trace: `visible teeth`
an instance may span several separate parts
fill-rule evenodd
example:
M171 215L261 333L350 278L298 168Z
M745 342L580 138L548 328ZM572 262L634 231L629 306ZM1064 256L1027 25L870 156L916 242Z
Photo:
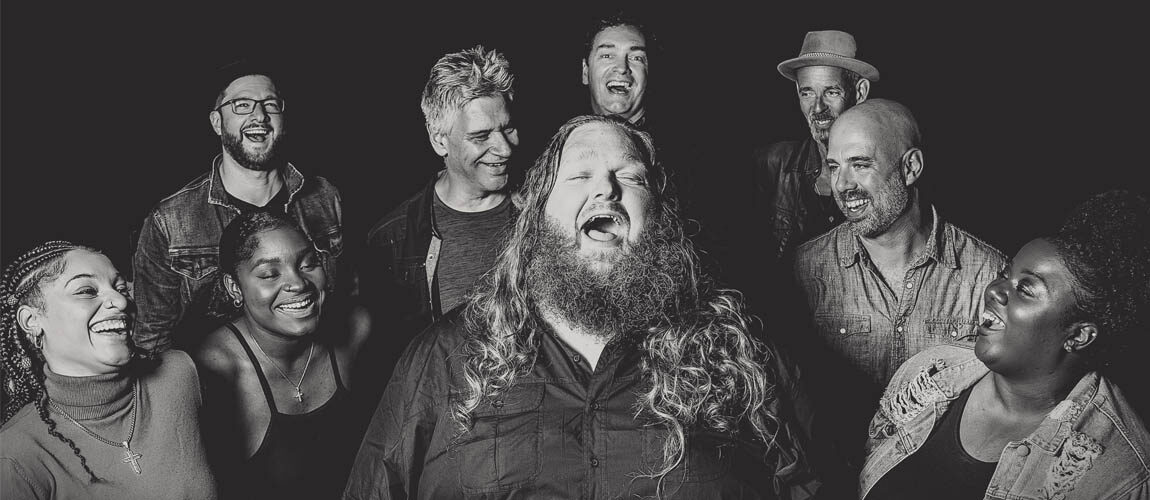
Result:
M852 210L856 210L860 208L869 202L869 200L863 199L859 199L855 200L849 200L844 203L847 208Z
M98 333L103 333L113 331L123 331L127 329L128 325L126 320L122 319L113 319L99 322L91 328L92 331Z
M995 327L993 326L1003 327L1005 326L1003 322L996 315L989 311L984 311L981 316L981 324L985 327Z
M631 85L630 83L622 82L608 82L606 86L609 88L615 88L630 89Z
M312 298L308 298L300 301L287 304L283 304L278 307L283 309L294 310L301 310L306 308L310 306L313 302Z

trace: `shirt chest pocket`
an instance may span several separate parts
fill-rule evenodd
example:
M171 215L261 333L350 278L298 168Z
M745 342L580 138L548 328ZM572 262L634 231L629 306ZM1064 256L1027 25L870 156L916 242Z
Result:
M541 470L541 440L543 416L541 409L544 393L544 384L531 384L516 386L493 400L484 401L472 414L472 427L453 447L452 458L456 460L461 485L466 493L475 494L490 493L526 487L534 483Z
M871 328L870 316L850 314L829 315L823 314L815 316L815 324L820 336L832 349L841 354L846 355L851 359L869 359L872 343L870 338Z
M935 317L925 320L925 331L930 337L941 343L971 347L976 339L976 322L969 319L949 317Z
M200 281L214 274L218 269L218 247L199 247L169 250L169 259L171 270L193 281Z

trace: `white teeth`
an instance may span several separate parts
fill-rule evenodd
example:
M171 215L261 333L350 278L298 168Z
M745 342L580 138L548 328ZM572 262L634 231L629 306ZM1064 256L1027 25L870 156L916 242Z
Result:
M631 86L631 83L621 82L609 82L605 85L609 88L621 88L625 90L629 90Z
M128 326L127 321L123 319L112 319L102 321L92 326L91 330L96 333L103 333L117 331L122 332L126 330Z
M287 304L281 304L279 308L287 310L295 311L302 310L310 306L314 301L310 298L306 298L306 299L291 303Z
M989 311L984 311L981 316L981 325L990 328L992 327L997 328L1002 328L1006 326L999 317L993 313Z
M851 210L858 210L869 202L869 200L863 199L859 199L857 200L851 200L844 202L846 207Z

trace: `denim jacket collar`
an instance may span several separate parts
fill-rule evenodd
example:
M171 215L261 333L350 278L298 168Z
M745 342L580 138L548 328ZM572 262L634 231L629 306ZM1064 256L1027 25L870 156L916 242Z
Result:
M225 207L238 211L240 210L230 203L220 172L222 164L222 152L212 160L212 166L209 180L208 203ZM288 191L287 203L290 204L295 195L302 189L305 181L304 176L289 162L280 172L283 177L284 183Z
M927 245L911 267L917 267L923 265L932 259L950 268L957 268L957 250L954 243L955 237L952 228L942 225L936 208L931 204L932 222L931 230L927 240ZM858 261L865 251L858 236L849 229L848 223L844 223L836 229L836 242L840 265L844 268L848 268Z

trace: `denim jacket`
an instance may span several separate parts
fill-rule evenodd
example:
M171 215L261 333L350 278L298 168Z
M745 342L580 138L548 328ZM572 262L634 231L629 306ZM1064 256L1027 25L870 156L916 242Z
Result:
M1031 435L1020 441L1010 442L1003 450L985 495L985 499L1150 499L1150 436L1118 388L1096 372L1091 372L1082 377L1064 401L1058 404ZM949 346L940 346L922 352L906 362L898 371L887 388L869 428L866 463L860 476L860 488L863 498L879 480L924 443L950 403L989 372L971 350Z
M155 354L171 348L175 339L181 345L194 344L196 339L209 332L211 323L207 316L212 284L217 280L219 239L225 226L241 212L230 203L219 173L222 156L217 154L210 170L160 202L144 220L133 260L133 280L134 296L138 309L135 342L143 350ZM322 257L330 288L334 287L338 259L343 251L341 196L337 189L322 177L306 178L289 163L283 172L288 198L286 213L298 223Z

